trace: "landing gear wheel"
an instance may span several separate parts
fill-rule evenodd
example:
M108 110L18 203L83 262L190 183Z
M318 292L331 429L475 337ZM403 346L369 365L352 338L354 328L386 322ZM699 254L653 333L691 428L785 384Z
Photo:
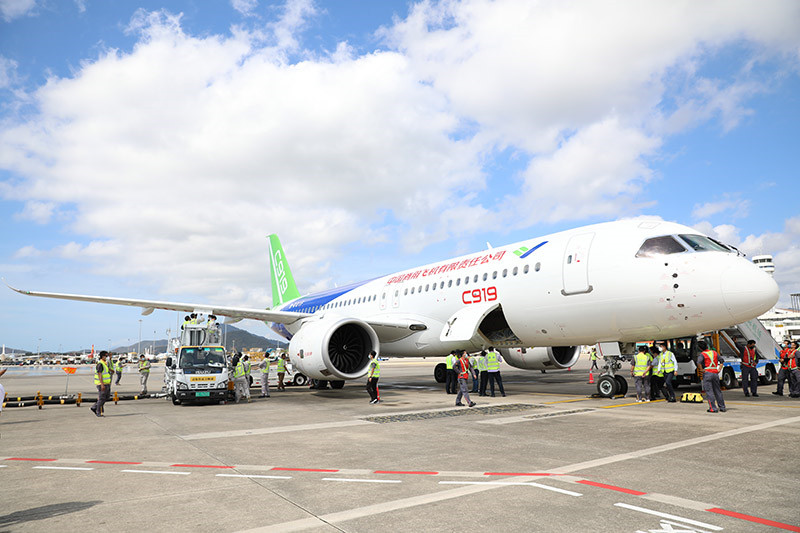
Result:
M597 388L598 392L602 397L611 398L616 395L619 387L618 383L614 376L606 375L600 377L597 384Z
M447 369L445 363L440 363L435 366L434 371L434 378L437 383L445 383L446 379L446 375Z
M761 384L769 384L773 383L776 379L776 373L774 367L771 365L767 365L764 370L764 375L760 378Z
M345 386L345 381L341 380L336 380L338 381L330 381L331 388L334 389L341 389Z
M618 384L618 389L616 395L621 395L624 397L627 393L628 389L628 385L627 380L622 376L617 373L614 377Z
M734 389L737 385L737 381L733 372L730 368L725 368L723 372L721 382L722 380L722 386L729 390Z
M178 399L174 393L172 394L171 395L171 400L173 404L174 405L179 405L181 404L181 400Z

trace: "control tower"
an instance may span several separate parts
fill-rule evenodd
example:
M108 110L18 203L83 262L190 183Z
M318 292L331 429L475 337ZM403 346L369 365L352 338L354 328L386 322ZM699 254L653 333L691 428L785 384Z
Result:
M772 276L774 275L775 268L772 255L764 254L766 255L757 255L752 257L752 262L760 268Z

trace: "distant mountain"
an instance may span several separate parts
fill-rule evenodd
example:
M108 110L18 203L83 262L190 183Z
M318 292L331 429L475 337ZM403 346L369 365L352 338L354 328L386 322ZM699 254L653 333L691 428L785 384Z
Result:
M227 350L235 350L239 351L254 348L264 349L281 348L285 348L289 345L285 342L260 336L227 324L222 324L221 329L224 334L225 346ZM154 342L153 340L142 340L141 345L141 352L154 346L155 353L160 353L166 350L168 342L165 338ZM119 346L112 349L113 352L136 352L139 346L138 342L128 346Z

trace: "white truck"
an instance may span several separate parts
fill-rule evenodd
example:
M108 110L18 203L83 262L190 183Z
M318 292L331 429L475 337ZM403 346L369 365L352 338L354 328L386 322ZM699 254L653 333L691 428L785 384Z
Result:
M229 382L229 373L228 362L224 347L220 345L218 331L203 324L185 324L182 332L179 345L171 350L171 355L167 357L164 381L164 390L175 406L185 402L224 402L228 400Z

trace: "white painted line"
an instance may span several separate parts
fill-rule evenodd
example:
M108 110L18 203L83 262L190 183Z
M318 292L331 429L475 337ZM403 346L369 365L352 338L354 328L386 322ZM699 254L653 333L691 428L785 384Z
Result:
M0 465L0 468L4 468L8 467L8 465Z
M216 474L216 477L224 477L247 478L270 479L292 479L292 476L286 476L264 475L257 475L235 474Z
M689 530L693 533L709 533L711 532L696 527L685 524L664 519L662 519L660 524L663 528L665 525L676 526L685 530Z
M139 473L154 474L177 475L188 475L192 472L168 471L159 471L137 470L121 470L121 472L128 473Z
M34 469L38 469L61 470L76 470L87 471L94 470L94 468L86 467L67 467L47 466L35 466Z
M193 440L217 438L224 438L271 434L299 431L327 429L357 426L364 425L374 425L374 423L364 420L353 420L349 421L329 422L324 423L308 424L250 429L248 430L239 430L190 434L179 437L186 440Z
M476 423L494 425L502 425L514 423L525 422L539 421L551 418L586 414L599 411L596 409L585 409L565 411L548 411L537 414L531 414L507 417L503 418L497 418L486 420L478 421Z
M582 494L580 493L533 482L503 482L495 481L497 482L475 481L440 481L439 484L464 485L485 485L532 486L572 496L582 496Z
M778 426L800 422L800 417L780 419L756 425L752 425L695 438L678 441L672 443L615 455L556 468L551 470L550 473L565 474L638 458L686 447L747 433L760 431Z
M369 479L365 479L343 478L322 478L323 481L329 481L350 482L373 483L401 483L401 480L391 480Z
M644 508L622 503L616 503L615 506L648 514L668 519L680 521L683 523L701 527L714 531L720 531L724 529L721 527L690 519L674 515L659 512Z

